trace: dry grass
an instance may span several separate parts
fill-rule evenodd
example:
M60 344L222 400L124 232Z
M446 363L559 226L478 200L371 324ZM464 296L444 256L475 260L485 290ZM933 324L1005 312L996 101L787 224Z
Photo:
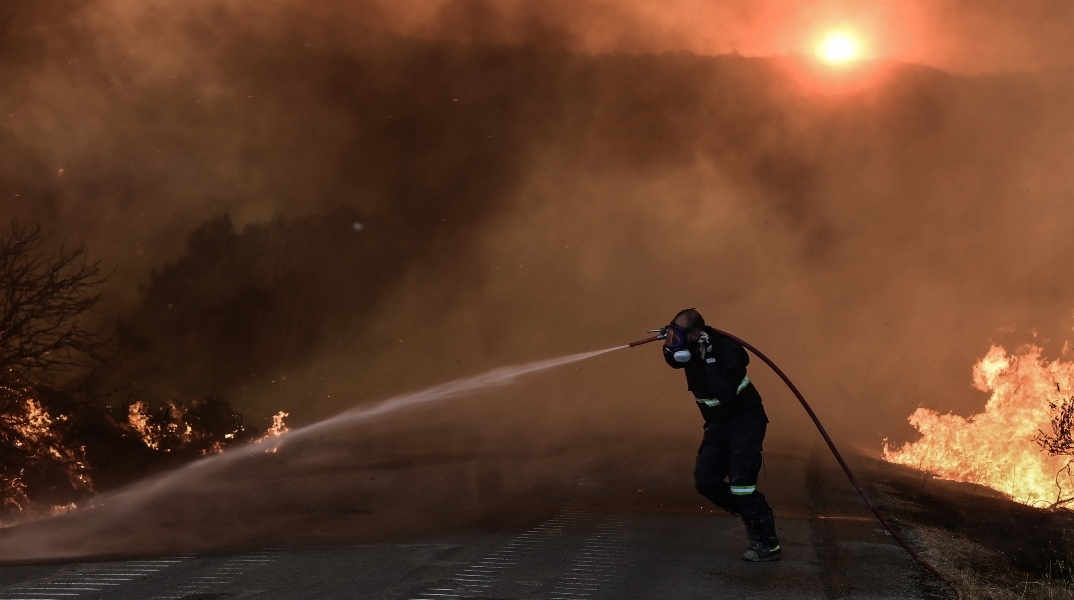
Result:
M890 468L879 468L869 476L874 483L870 488L883 509L924 558L957 584L966 600L1074 600L1074 513L1065 509L1051 510L1030 508L967 485L931 480L922 486L921 474L908 470L893 473Z
M966 600L1074 600L1074 589L1069 580L1070 572L1032 574L1014 567L1001 553L942 528L929 526L912 526L908 528L904 525L907 534L921 551L922 556L957 584Z

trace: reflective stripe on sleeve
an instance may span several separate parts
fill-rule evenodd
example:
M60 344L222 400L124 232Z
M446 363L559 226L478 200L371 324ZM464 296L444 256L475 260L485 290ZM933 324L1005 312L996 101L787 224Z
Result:
M749 495L755 492L757 486L736 486L732 485L730 487L732 495Z
M751 383L748 376L744 376L737 389L736 394L740 393Z
M708 399L699 398L695 398L696 402L700 404L703 404L710 407L715 407L720 405L722 403L718 399L714 398Z

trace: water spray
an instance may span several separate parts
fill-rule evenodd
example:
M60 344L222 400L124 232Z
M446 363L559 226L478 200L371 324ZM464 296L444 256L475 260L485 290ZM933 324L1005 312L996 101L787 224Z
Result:
M326 433L382 418L387 415L489 388L511 384L522 376L586 360L611 352L628 348L623 345L614 347L495 369L484 373L451 381L418 391L395 396L371 405L356 407L319 422L293 429L282 435L226 450L186 464L176 469L141 480L118 490L98 495L67 515L106 508L118 513L129 513L153 501L156 496L170 493L187 488L194 482L230 465L306 441L313 440ZM51 517L44 515L23 520L19 523L45 520ZM61 554L68 557L75 554Z
M957 585L919 555L885 517L858 481L813 410L798 389L784 372L771 360L754 346L734 335L715 328L711 328L716 332L730 338L749 350L769 366L783 381L798 399L810 417L846 475L863 500L883 526L912 558L928 571L954 590L957 598L962 599L961 591ZM627 347L634 347L665 339L667 335L667 327L647 331L657 335L631 343Z

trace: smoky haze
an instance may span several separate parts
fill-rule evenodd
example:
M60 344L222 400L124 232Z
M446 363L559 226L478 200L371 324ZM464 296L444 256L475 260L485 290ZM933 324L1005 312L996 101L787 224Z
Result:
M312 277L255 280L258 286L292 291L297 309L276 313L301 331L301 341L278 351L258 333L284 325L267 318L223 343L191 335L175 354L135 369L147 390L160 397L221 393L249 415L288 410L299 424L397 393L503 365L619 345L665 323L681 308L696 306L711 324L753 342L787 370L838 438L874 453L885 436L899 442L912 434L904 419L919 405L968 414L985 400L970 387L970 368L994 340L1045 343L1055 353L1071 332L1071 209L1074 77L1067 62L1072 11L1059 2L1028 3L1015 14L1001 3L915 2L873 11L833 2L776 15L773 3L705 3L719 27L687 18L701 3L526 3L173 3L103 1L30 3L0 12L0 198L5 212L83 242L114 269L101 319L153 329L154 317L189 299L151 282L164 273L205 273L191 257L205 224L230 222L229 247L260 248L241 241L286 230L288 242L248 260ZM682 381L650 345L526 381L458 414L416 411L417 440L450 426L451 448L467 443L466 427L482 430L484 449L506 443L554 454L571 438L625 435L693 439L700 421ZM892 23L881 62L833 73L805 58L818 28L842 9L867 24ZM813 434L790 395L759 366L754 369L776 436L811 441ZM241 294L219 298L221 323L245 312ZM192 312L174 330L205 326Z

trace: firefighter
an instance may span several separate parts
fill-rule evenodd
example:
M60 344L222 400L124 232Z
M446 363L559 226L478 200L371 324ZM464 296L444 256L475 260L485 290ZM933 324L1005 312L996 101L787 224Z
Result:
M768 421L759 393L746 374L748 355L740 344L708 327L697 309L686 309L679 312L667 327L663 352L665 360L672 368L684 370L688 386L704 418L704 436L697 454L694 473L696 489L712 503L744 519L749 543L742 559L753 562L778 561L782 556L775 528L774 515L763 494L756 490L758 474L762 464L762 446Z

